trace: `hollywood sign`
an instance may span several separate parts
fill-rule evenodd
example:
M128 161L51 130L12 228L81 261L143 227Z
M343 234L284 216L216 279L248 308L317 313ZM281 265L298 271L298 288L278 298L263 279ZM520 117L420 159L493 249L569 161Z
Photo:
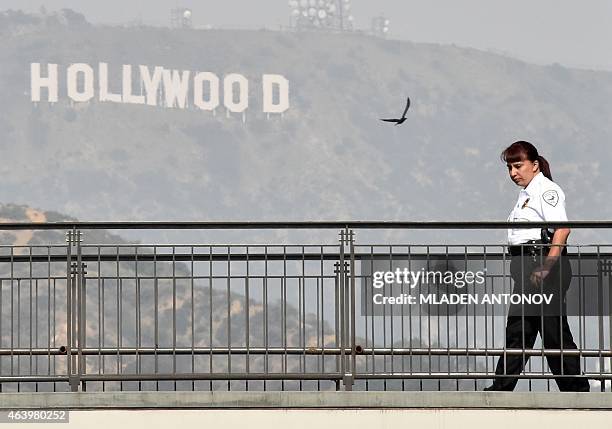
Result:
M65 68L66 96L75 103L89 102L95 98L102 102L109 102L155 106L184 109L193 106L204 111L214 111L222 104L231 113L244 113L249 107L249 80L241 74L235 73L225 75L222 81L215 73L167 69L157 65L151 70L148 66L140 65L134 68L130 65L123 65L121 69L121 91L113 93L109 84L109 68L107 63L99 63L96 70L91 65L84 63L76 63ZM262 108L264 113L284 113L289 107L289 84L287 78L277 74L262 74ZM44 74L40 63L31 63L31 102L42 102L41 91L46 88L47 101L53 103L59 100L59 80L58 65L49 63ZM138 69L137 83L140 88L137 94L134 88L134 69Z

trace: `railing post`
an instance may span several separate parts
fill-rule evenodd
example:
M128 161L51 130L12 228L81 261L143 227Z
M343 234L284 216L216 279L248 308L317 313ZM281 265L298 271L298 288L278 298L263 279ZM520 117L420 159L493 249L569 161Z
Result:
M350 304L350 338L351 360L351 383L354 384L356 371L356 352L357 348L356 339L356 295L355 297L356 290L355 254L354 241L355 235L353 231L347 229L348 242L349 242L350 265L348 271L348 277L350 289L349 293L350 299L349 306Z
M603 277L608 277L608 294L611 306L608 310L609 315L612 308L612 260L606 260L598 259L598 309L597 313L598 325L598 342L600 354L598 361L599 365L599 374L602 375L605 369L605 360L601 352L603 352L605 343L604 336L604 325L603 321L604 311L604 292L604 281ZM602 377L600 380L600 391L605 392L607 381ZM610 317L610 323L612 326L612 317ZM610 336L612 339L612 330Z
M354 276L353 272L354 264L354 252L353 241L354 233L348 227L340 231L340 243L339 284L340 294L339 298L341 311L340 312L341 327L340 331L341 339L341 369L343 376L343 383L346 391L352 391L355 378L355 341L354 320L355 316L354 307L355 302L354 293ZM350 357L346 355L347 347L351 351Z
M84 272L85 264L82 263L81 246L82 234L76 227L66 233L67 249L68 278L67 291L67 359L69 383L71 391L76 392L82 388L81 382L84 366L82 351L83 343L84 330L82 325L84 321L83 313L84 309L84 295L83 291L84 281ZM74 353L75 348L77 352L76 357Z
M79 379L85 374L86 368L85 356L83 354L83 350L86 346L86 284L87 264L81 261L81 247L79 243L78 249L79 247L78 257L79 261L77 266L78 270L78 289L79 293L78 308L78 370ZM82 391L86 391L86 382L81 380Z
M340 370L340 374L344 374L344 350L342 345L341 316L340 318L342 303L340 299L341 281L341 273L340 262L336 262L334 265L335 283L334 301L335 313L335 345L340 348L340 356L336 356L336 371ZM340 391L340 380L336 380L336 391ZM342 251L340 248L340 254Z

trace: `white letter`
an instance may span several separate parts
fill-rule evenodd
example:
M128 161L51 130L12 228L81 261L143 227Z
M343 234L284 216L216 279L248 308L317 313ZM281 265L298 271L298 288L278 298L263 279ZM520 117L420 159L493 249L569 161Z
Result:
M132 94L132 70L131 65L123 65L122 91L123 98L123 102L127 103L140 104L145 104L145 98L143 95L137 96Z
M202 72L196 74L194 78L194 105L203 110L207 110L211 111L219 106L219 79L215 74L208 72ZM203 92L204 82L205 81L209 82L210 92L209 99L205 102Z
M476 273L476 277L479 279L475 282L478 284L482 284L485 282L484 271L479 271Z
M414 272L410 272L412 279L412 283L410 287L413 288L418 284L421 276L422 276L423 272L424 271L420 271L416 273L416 276Z
M262 79L263 81L263 109L264 113L282 113L289 109L289 83L287 79L281 75L269 74L264 74ZM274 85L278 86L279 96L279 100L278 104L273 104Z
M391 271L387 271L389 272L385 272L384 277L385 282L392 285L395 279L394 273Z
M432 294L425 295L421 294L420 297L420 303L423 304L434 304L433 299L434 295Z
M36 102L40 102L40 91L42 87L46 87L48 90L48 102L58 102L58 68L57 64L48 64L48 77L44 78L41 75L41 68L40 63L31 63L31 101Z
M145 88L147 104L153 106L157 106L157 94L162 76L163 68L158 66L154 68L153 76L150 75L148 67L140 64L139 69L140 67L141 78Z
M380 288L384 286L384 284L382 281L382 279L384 272L380 271L376 271L378 272L374 272L373 277L373 287L376 288Z
M108 76L108 63L99 63L99 81L100 93L99 95L100 101L122 102L121 94L114 94L109 91Z
M182 109L186 108L187 94L189 86L189 79L190 71L183 71L181 76L178 70L167 70L163 69L163 78L165 98L167 107L174 107L176 106Z
M67 72L67 89L68 97L77 102L88 102L94 95L94 82L93 69L88 64L78 63L68 67ZM78 81L77 74L82 72L84 84L83 92L79 92L78 87Z
M243 76L239 74L228 74L224 80L224 106L231 112L236 113L240 113L244 111L248 108L248 80ZM234 83L238 83L240 88L239 93L239 99L238 103L234 103L234 98L233 87Z

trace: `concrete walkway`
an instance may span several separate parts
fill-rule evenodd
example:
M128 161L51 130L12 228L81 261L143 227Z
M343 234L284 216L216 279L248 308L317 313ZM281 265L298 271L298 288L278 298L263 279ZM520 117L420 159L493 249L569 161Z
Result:
M106 409L365 409L501 409L528 410L563 409L586 410L612 410L612 393L506 392L81 392L77 393L0 393L0 409L58 409L81 410Z

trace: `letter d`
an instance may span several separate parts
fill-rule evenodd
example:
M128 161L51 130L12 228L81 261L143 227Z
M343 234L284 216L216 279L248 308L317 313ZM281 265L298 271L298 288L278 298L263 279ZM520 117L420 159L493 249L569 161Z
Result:
M289 83L287 79L281 75L271 74L264 74L262 78L263 84L263 109L264 113L282 113L289 109ZM278 87L279 95L279 99L277 104L274 104L274 90L275 86Z

